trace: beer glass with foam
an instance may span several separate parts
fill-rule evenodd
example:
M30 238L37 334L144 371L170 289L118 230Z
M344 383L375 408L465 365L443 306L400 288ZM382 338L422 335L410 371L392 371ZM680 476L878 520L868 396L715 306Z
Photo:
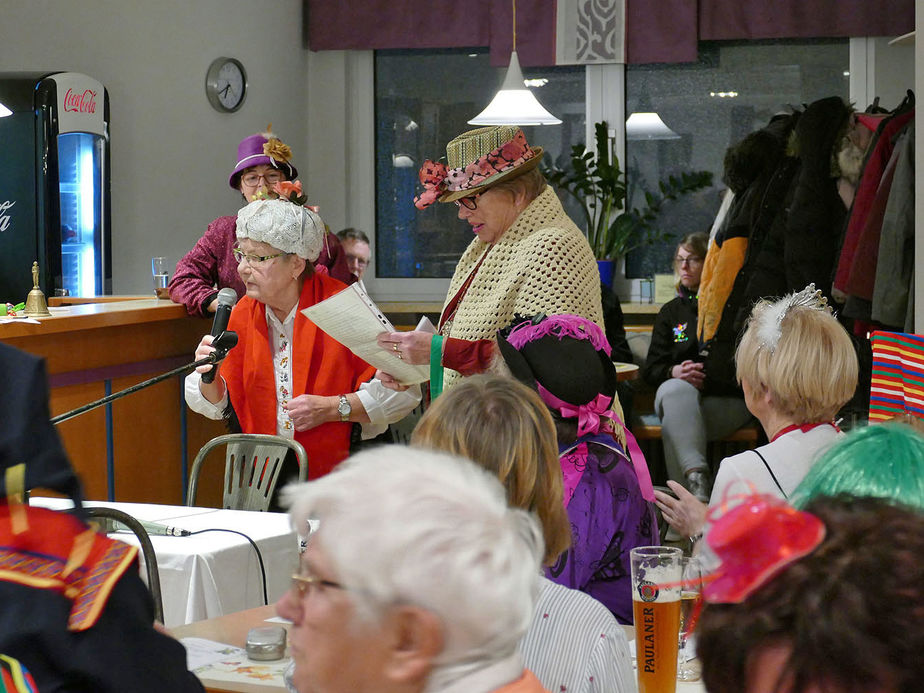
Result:
M682 570L682 550L674 547L636 547L630 551L631 574L639 693L674 693L676 689Z

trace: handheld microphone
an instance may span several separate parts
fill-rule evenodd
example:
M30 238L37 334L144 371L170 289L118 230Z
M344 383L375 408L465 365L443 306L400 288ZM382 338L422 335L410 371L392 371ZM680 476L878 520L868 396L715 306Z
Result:
M188 536L192 533L188 530L176 527L148 521L140 520L138 521L145 529L149 535L156 536Z
M192 533L188 530L153 522L137 519L138 523L145 529L149 536L188 536ZM100 530L106 534L118 532L126 532L130 533L133 531L116 520L108 517L97 517L92 519L92 522L98 525Z
M218 303L216 309L212 327L210 334L214 337L218 337L226 330L230 317L231 311L237 300L237 294L232 288L224 288L219 291L217 299ZM209 370L201 375L202 382L209 383L213 383L216 373L216 367L214 366Z

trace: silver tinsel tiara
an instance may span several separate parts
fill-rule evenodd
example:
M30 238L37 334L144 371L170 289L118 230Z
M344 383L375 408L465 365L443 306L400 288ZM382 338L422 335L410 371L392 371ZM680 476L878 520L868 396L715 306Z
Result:
M781 336L781 324L790 310L797 307L803 307L830 313L834 313L821 291L815 289L815 284L811 283L804 289L796 293L790 294L774 302L766 304L765 308L755 317L755 328L760 348L767 348L772 354L777 347Z

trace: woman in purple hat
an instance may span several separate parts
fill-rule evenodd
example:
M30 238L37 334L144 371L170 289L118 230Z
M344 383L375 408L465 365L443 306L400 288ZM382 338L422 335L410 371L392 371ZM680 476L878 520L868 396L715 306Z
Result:
M603 330L590 320L576 315L538 315L531 318L516 318L512 325L498 332L497 341L500 352L513 377L537 390L555 422L564 490L564 502L572 530L572 545L548 570L548 577L555 582L585 592L605 605L622 624L633 623L628 552L634 547L659 544L652 485L645 460L620 419L621 410L615 397L617 377Z
M234 289L239 297L245 295L245 288L237 271L238 262L233 259L232 250L236 244L235 229L237 216L221 216L210 223L205 233L179 262L168 287L170 299L185 306L190 314L205 317L216 310L218 290L227 287ZM228 181L231 188L241 193L244 204L263 196L275 197L274 186L280 182L294 180L298 171L291 162L292 150L267 128L267 132L254 134L244 138L238 146L236 162ZM357 279L351 274L338 240L334 234L327 233L326 242L315 267L326 267L329 275L347 284L352 283Z

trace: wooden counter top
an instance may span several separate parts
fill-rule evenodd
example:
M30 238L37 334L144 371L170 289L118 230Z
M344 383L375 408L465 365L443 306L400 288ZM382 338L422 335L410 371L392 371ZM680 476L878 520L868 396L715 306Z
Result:
M16 321L0 323L0 341L44 358L49 376L51 415L56 417L194 360L194 351L201 337L210 330L211 320L189 317L184 306L152 297L108 296L97 299L61 298L50 301L51 317L38 318L39 324ZM57 427L72 463L81 476L88 499L177 504L182 503L188 461L208 439L225 432L222 424L186 411L181 374L59 423ZM203 502L220 498L218 493Z
M52 317L36 318L40 324L17 321L0 324L0 339L5 340L16 337L67 332L77 329L88 329L116 325L124 325L182 318L187 315L184 307L171 301L152 298L138 299L118 297L120 299L94 303L84 302L67 305L49 305ZM110 299L115 297L104 297Z

